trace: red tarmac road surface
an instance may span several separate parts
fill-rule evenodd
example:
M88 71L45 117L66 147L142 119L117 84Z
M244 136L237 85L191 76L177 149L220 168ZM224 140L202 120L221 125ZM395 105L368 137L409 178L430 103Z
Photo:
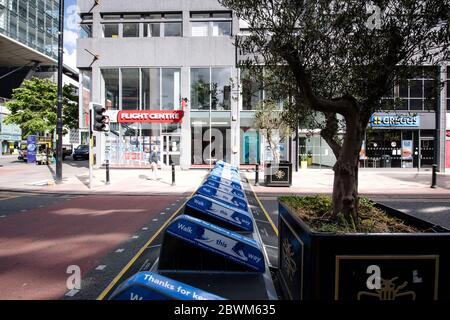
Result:
M115 249L119 243L130 238L133 233L176 200L177 196L148 196L127 197L115 196L89 196L74 198L67 201L63 199L57 204L19 214L12 214L0 220L0 299L59 299L67 292L66 281L69 276L66 272L68 265L78 265L81 269L82 276L97 266L99 259Z

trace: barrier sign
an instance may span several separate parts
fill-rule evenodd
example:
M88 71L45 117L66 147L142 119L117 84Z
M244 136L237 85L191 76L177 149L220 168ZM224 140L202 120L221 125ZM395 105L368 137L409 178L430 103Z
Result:
M211 175L207 178L217 182L238 188L242 190L242 188L240 180L236 179L230 179L224 178L219 175Z
M229 170L213 169L210 174L222 176L222 177L230 179L233 178L240 180L240 176L239 173L232 171Z
M217 161L215 165L215 168L221 168L237 172L240 170L237 167L225 162L220 160L221 161Z
M227 193L211 187L203 185L197 191L198 194L204 195L220 201L230 205L233 205L243 210L248 211L248 205L246 200Z
M220 255L237 263L247 267L251 270L263 273L265 269L264 257L261 249L257 242L252 239L242 236L236 233L201 220L187 215L181 215L174 220L166 229L166 233L184 241L191 243L193 246L200 247L212 253Z
M231 187L233 186L228 186L224 184L214 181L210 180L206 180L204 184L202 185L207 186L208 186L219 190L233 195L239 197L243 199L245 199L245 193L239 189L235 188Z
M219 201L197 194L192 197L186 204L187 213L191 210L204 214L219 220L225 223L236 227L241 230L246 231L253 232L253 222L247 211L231 206Z
M152 272L139 272L120 285L111 296L110 300L226 300L215 295L185 284Z

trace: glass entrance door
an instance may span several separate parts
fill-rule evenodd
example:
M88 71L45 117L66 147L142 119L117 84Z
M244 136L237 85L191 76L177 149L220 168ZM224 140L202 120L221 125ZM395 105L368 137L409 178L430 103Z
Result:
M179 135L163 135L162 138L163 145L162 154L162 161L163 165L165 165L169 166L173 164L178 165L180 165L180 157L181 153L180 150L181 140L181 136Z

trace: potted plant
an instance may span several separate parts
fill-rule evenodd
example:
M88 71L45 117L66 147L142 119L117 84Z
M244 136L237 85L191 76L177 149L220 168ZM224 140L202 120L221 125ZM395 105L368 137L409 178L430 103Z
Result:
M310 149L307 154L307 164L308 166L312 166L312 160L313 162L312 156L312 152Z
M300 157L301 169L303 170L307 169L308 165L308 159L307 155L303 154Z

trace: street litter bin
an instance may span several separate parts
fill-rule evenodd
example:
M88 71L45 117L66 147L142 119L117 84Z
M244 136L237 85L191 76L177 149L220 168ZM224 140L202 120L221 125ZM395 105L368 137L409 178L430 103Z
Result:
M270 162L265 164L265 185L272 187L290 187L292 184L292 162L281 161L278 163L274 163Z

